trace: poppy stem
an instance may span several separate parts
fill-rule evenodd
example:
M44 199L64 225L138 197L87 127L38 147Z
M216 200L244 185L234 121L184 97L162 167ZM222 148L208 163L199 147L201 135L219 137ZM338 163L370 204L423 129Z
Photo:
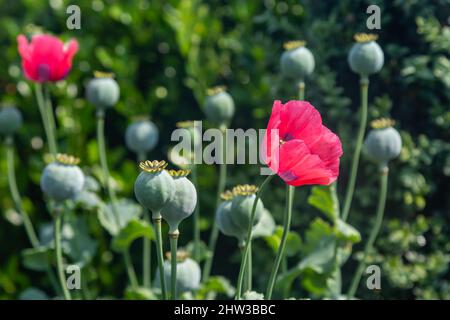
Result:
M200 214L199 201L197 201L197 202L193 216L193 236L194 240L193 257L195 261L199 262L200 260L200 243L201 239L200 224ZM192 166L192 181L196 190L198 191L198 182L197 167L194 163Z
M177 280L177 245L179 233L172 233L174 234L169 234L170 239L171 257L171 300L176 300L177 298L176 288Z
M286 190L286 207L284 220L283 227L283 232L280 244L274 264L271 273L269 280L268 285L266 292L265 299L269 300L271 299L279 267L281 263L282 258L284 257L287 240L287 237L289 233L291 221L292 213L293 199L295 187L287 185Z
M41 83L35 83L35 93L38 106L45 132L49 149L49 152L53 155L57 155L57 147L53 132L52 127L49 122L48 109L46 106L47 105L45 101Z
M272 179L275 175L268 175L261 185L259 186L253 205L250 217L249 226L247 232L247 234L244 251L241 262L236 289L236 295L235 300L240 300L241 299L243 283L244 275L246 268L247 264L247 260L249 256L248 253L250 252L252 235L253 227L254 223L257 204L264 190L267 185Z
M160 284L162 296L162 299L167 300L167 294L164 269L164 264L163 251L162 244L161 223L162 218L153 218L153 221L156 233L156 247L157 251L158 269L160 277Z
M354 192L357 174L360 156L363 143L364 136L366 129L367 122L368 102L368 91L369 81L368 77L361 77L360 82L361 101L360 120L359 130L351 167L350 177L348 183L345 197L344 206L342 212L342 220L346 221L349 213Z
M205 283L208 280L210 275L217 241L219 233L219 229L217 224L213 218L213 225L208 245L209 256L207 258L204 266L202 278ZM222 162L220 165L220 172L216 198L216 209L220 204L221 200L219 195L224 191L226 183L227 166L226 163L226 128L221 128L223 132L222 145Z
M55 208L53 213L54 217L54 242L56 257L56 262L58 274L59 279L61 287L63 291L64 299L67 300L71 300L71 296L67 286L63 265L62 251L61 242L61 217L62 211L61 213L59 209Z
M127 271L128 277L130 281L131 287L134 289L138 288L139 286L136 275L131 259L128 249L126 249L123 253L124 260Z
M299 100L304 100L305 98L305 83L302 79L299 83Z
M358 288L366 263L366 259L373 247L373 245L380 230L383 218L386 201L388 184L388 166L383 166L380 171L380 183L379 187L380 191L375 222L373 226L368 240L365 246L363 258L359 263L356 271L352 280L351 285L348 291L347 296L349 298L353 298Z

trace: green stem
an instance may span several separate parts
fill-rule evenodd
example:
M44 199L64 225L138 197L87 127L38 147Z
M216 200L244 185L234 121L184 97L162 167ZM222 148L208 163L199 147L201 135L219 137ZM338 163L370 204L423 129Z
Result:
M249 248L247 260L247 291L251 291L252 289L252 244L250 241L249 246Z
M388 181L388 166L383 166L380 171L380 190L378 203L377 208L376 219L371 231L369 238L365 246L363 259L360 261L357 269L352 280L351 285L347 294L348 298L353 298L356 292L361 278L365 267L365 263L366 259L373 247L376 238L380 230L383 218L386 200L387 195Z
M55 244L56 260L58 275L61 287L63 291L64 299L67 300L71 300L71 296L69 291L67 287L67 284L63 267L62 251L61 244L61 213L59 210L55 210L54 215L54 240Z
M200 226L200 212L199 201L197 201L197 203L193 216L193 232L194 244L193 257L195 261L199 262L200 258L200 243L201 239ZM192 181L198 193L198 184L197 167L194 163L192 166Z
M305 98L305 83L302 79L299 83L299 100L304 100Z
M337 289L337 296L333 298L337 298L340 294L342 289L341 286L341 276L340 263L338 255L339 247L339 241L337 238L335 241L333 257L334 269L336 273ZM333 211L337 222L340 217L340 207L339 200L337 194L337 182L335 182L330 185L330 190L333 203Z
M44 92L45 106L47 119L49 128L50 128L50 132L52 143L54 144L56 153L58 148L56 136L56 123L55 119L49 91L48 86L44 86Z
M177 282L177 245L179 233L172 233L174 234L169 234L170 239L171 259L171 300L176 300L177 298L176 286Z
M106 152L105 138L104 134L105 124L105 113L102 111L97 111L97 136L98 150L100 161L101 166L103 174L103 179L104 187L107 191L111 202L111 206L114 217L118 226L120 226L119 214L116 206L116 202L117 202L115 193L111 185L110 180L110 175L107 161Z
M249 226L247 232L247 238L246 236L247 241L245 243L244 254L242 255L242 259L240 267L236 289L236 301L241 299L243 283L244 274L246 269L247 263L248 253L250 249L252 237L253 225L254 225L255 215L257 204L266 186L272 179L275 175L270 175L266 177L266 178L260 186L257 193L252 207L252 211L250 217L250 221Z
M6 140L7 164L8 179L10 192L16 209L21 216L23 221L26 233L31 244L35 248L39 246L39 241L29 217L27 213L23 210L21 197L20 196L17 185L15 172L14 167L14 151L13 146L14 142L12 137L7 137Z
M162 294L162 298L167 301L167 294L164 269L164 264L163 251L162 244L161 223L161 218L153 218L154 225L156 233L156 248L157 250L158 268L160 276L160 285Z
M126 266L128 277L130 281L130 283L133 289L135 289L139 286L135 271L131 260L130 254L128 250L125 250L123 253L124 261Z
M284 255L287 241L287 237L290 229L291 219L292 215L293 197L295 189L293 186L286 186L286 207L283 228L283 232L280 244L274 264L271 272L265 297L267 300L271 299L279 267L282 259Z
M342 215L342 220L346 222L350 210L356 181L359 162L364 136L366 129L367 122L368 104L368 93L369 79L366 77L361 77L360 81L361 103L360 118L360 122L358 134L352 162L350 176L347 187Z
M219 233L219 228L213 217L213 226L210 237L208 247L209 255L207 258L204 266L202 279L205 283L208 280L210 275L218 237ZM226 163L226 130L223 130L222 149L222 162L220 165L220 171L219 180L216 197L216 209L220 204L221 200L219 195L224 191L226 183L227 166Z
M40 83L35 83L35 93L39 110L44 128L50 153L55 156L57 152L57 146L55 138L53 133L51 124L49 122L49 118L45 101L43 93L42 86Z

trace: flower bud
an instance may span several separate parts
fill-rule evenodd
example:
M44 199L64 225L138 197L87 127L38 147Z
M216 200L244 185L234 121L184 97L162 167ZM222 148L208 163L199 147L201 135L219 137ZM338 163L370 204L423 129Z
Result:
M120 89L117 82L113 79L113 75L111 74L99 72L94 72L95 78L90 80L86 88L86 97L89 102L96 106L97 110L103 110L116 104L119 99L120 93Z
M384 62L384 55L382 50L380 46L376 43L377 35L369 34L356 34L354 38L355 38L356 42L351 49L348 56L348 62L352 71L362 76L368 76L375 73L379 72L383 66Z
M209 121L220 126L223 125L227 125L231 120L234 114L235 107L234 102L231 96L226 92L224 87L216 87L208 90L208 95L205 101L204 110L207 117Z
M134 122L127 127L125 137L125 141L128 148L137 154L141 153L145 153L151 151L156 145L158 141L159 133L157 128L154 123L149 120L140 119Z
M152 212L152 218L155 219L161 218L160 211L173 196L175 189L175 184L173 179L168 172L164 170L167 165L166 161L147 161L149 160L140 163L140 167L142 171L137 178L134 185L134 190L136 198L141 205Z
M305 41L292 41L285 44L284 46L286 50L282 55L280 61L282 74L287 77L298 80L303 80L304 78L312 73L315 67L315 60L313 55L310 50L305 47Z
M185 177L191 172L188 170L169 170L169 174L173 177L174 183L174 193L172 197L161 210L161 216L169 225L169 234L174 234L178 233L178 227L181 221L190 216L194 212L197 202L197 192L193 184Z
M200 287L201 274L201 270L199 264L195 261L189 258L186 252L182 250L178 250L177 255L177 272L176 287L176 291L182 294L183 293L196 290ZM166 283L170 283L171 271L170 254L166 254L168 259L164 261L164 275ZM158 289L160 285L160 274L158 269L156 275L154 283Z
M80 168L76 165L79 163L79 159L65 154L58 154L55 161L46 166L41 177L40 183L42 191L50 198L58 202L61 202L66 200L75 198L83 188L85 180L84 175Z
M0 134L6 135L10 135L16 132L22 125L23 121L21 113L16 107L12 106L4 106L0 111Z
M382 165L386 165L388 161L393 159L399 156L401 151L402 145L401 137L398 131L392 127L394 125L394 121L387 119L380 119L372 122L371 124L373 128L369 133L365 141L365 147L369 156Z

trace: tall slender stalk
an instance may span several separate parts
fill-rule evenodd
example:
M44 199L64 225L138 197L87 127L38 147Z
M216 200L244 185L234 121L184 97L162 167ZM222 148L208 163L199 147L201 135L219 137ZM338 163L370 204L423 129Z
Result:
M268 175L261 185L259 187L252 207L252 211L250 216L249 227L247 231L247 234L244 251L241 262L236 289L236 300L241 299L243 284L244 274L246 269L248 256L251 246L252 234L254 221L255 219L255 215L257 204L266 186L272 179L275 175Z
M44 92L45 106L47 119L50 130L51 135L52 137L51 138L56 149L56 153L58 151L58 147L56 135L56 123L53 109L48 85L47 85L45 86L44 87Z
M53 131L54 125L50 123L50 118L48 114L48 109L47 104L44 98L42 86L40 83L35 83L35 93L39 110L40 111L41 119L43 124L50 153L55 156L58 151L55 136Z
M302 79L299 83L299 100L304 100L305 98L305 83Z
M199 201L197 201L197 202L193 216L193 234L194 244L193 257L195 261L199 262L200 258L200 243L201 239L200 238L201 234L200 233L200 212ZM192 182L194 186L198 193L198 186L197 165L193 164L192 167Z
M377 208L376 219L371 231L369 238L365 246L363 259L359 262L358 266L351 283L349 290L347 294L348 298L353 298L356 292L362 276L365 267L366 259L373 247L373 245L380 230L383 218L386 201L388 184L388 166L383 166L380 171L380 183L379 188L380 190L378 203Z
M364 136L366 129L367 122L368 104L368 91L369 81L368 77L361 77L360 82L361 102L360 117L360 121L358 134L351 167L350 177L348 183L345 197L344 206L342 212L342 220L345 221L347 220L351 205L356 181L359 162Z
M216 246L219 233L219 228L213 217L213 225L209 241L208 248L210 254L207 258L204 266L202 278L205 283L209 278L211 270ZM219 180L216 197L216 209L220 204L221 200L219 195L224 191L226 183L226 175L227 171L226 160L226 128L223 128L223 133L221 146L222 148L222 162L220 165L220 171Z
M177 233L169 234L170 239L171 259L171 300L176 300L177 298L176 286L177 282L177 243L179 235L178 231Z
M249 246L247 261L247 290L250 291L252 290L252 244L250 241Z
M63 291L64 299L67 300L71 300L71 296L69 291L67 287L67 284L63 267L62 251L61 244L61 213L59 209L54 209L53 216L54 214L54 241L56 257L56 260L58 275L61 287Z
M151 244L151 240L146 237L143 237L143 262L142 266L143 278L143 286L147 288L151 288L151 251L152 247ZM138 156L138 161L140 162L145 161L146 156L145 153L139 153ZM145 210L143 215L144 219L146 222L150 223L150 220L148 216L148 212Z
M282 259L284 255L287 241L287 238L290 228L292 214L293 198L295 187L287 185L286 188L286 207L284 220L283 227L283 232L280 244L275 261L269 279L268 286L266 292L265 299L271 299L279 267Z
M154 227L156 232L156 245L157 253L158 267L160 278L160 283L162 295L162 299L167 300L167 294L165 278L164 267L164 262L163 253L162 242L161 223L161 219L160 217L158 218L153 218Z
M128 277L130 279L130 283L133 289L135 289L139 286L135 271L132 263L129 251L128 252L128 249L123 252L123 254L124 260L127 271Z

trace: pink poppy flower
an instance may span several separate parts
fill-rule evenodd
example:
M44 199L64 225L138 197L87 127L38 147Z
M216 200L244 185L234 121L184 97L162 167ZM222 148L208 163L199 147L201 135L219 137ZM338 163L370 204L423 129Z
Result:
M22 60L22 67L27 78L32 81L41 82L58 81L66 77L72 66L72 60L78 49L78 44L76 40L71 40L66 45L58 38L50 35L43 34L33 36L30 43L24 35L18 35L18 50Z
M339 137L323 125L320 114L310 103L303 101L290 101L285 104L275 100L263 143L263 156L266 164L288 184L292 186L310 185L315 184L328 185L335 181L339 174L339 167L340 157L343 153Z

